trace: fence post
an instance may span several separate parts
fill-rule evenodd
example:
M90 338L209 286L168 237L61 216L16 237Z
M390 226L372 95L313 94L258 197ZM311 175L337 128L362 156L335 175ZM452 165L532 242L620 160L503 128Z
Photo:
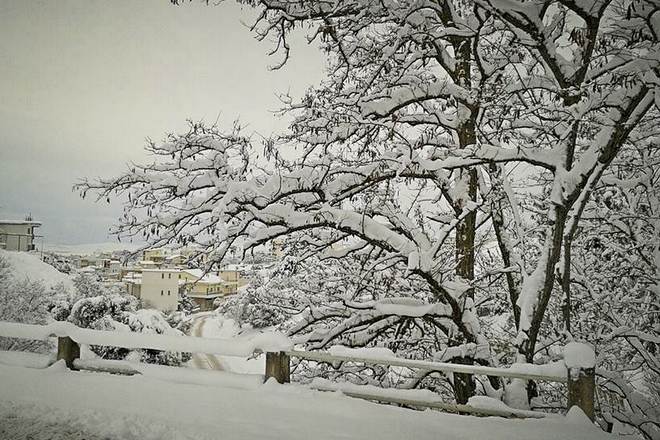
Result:
M57 360L64 360L67 367L72 370L77 370L74 366L74 360L80 358L80 346L74 340L67 336L62 337L58 337L58 343Z
M596 358L594 350L592 346L583 343L575 342L570 342L564 348L564 361L567 368L568 378L568 402L567 406L569 410L574 406L577 406L593 421L595 417L594 405L595 385L595 374Z
M271 377L281 384L290 382L290 356L285 352L282 351L278 352L267 352L266 355L265 379L266 381Z
M595 370L594 368L570 368L568 372L568 410L573 406L577 406L588 416L590 420L594 420Z

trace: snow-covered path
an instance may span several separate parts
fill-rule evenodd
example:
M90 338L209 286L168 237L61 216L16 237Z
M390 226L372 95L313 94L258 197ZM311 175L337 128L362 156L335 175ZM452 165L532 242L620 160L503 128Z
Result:
M192 360L193 366L200 369L208 369L221 371L225 370L219 358L212 354L198 353L194 353ZM193 319L193 325L191 329L190 336L200 337L204 337L204 327L209 316L210 315L202 315Z
M386 406L350 398L339 394L313 391L301 386L240 380L230 373L215 371L202 372L181 367L174 381L139 375L130 377L100 373L68 371L60 361L47 369L31 369L23 367L0 365L0 427L16 423L9 418L19 413L24 421L38 420L43 429L54 429L51 436L33 438L77 438L78 433L90 434L79 438L95 439L149 440L218 439L253 440L284 439L290 440L361 439L400 440L404 438L419 440L472 440L476 438L492 440L514 440L518 439L553 440L575 439L588 440L613 438L578 417L537 420L509 420L498 418L479 418L446 414L434 411L416 411ZM193 372L196 377L207 376L209 380L182 384ZM223 384L213 382L210 377L225 376ZM64 427L73 434L67 437L57 430ZM13 437L22 440L30 437Z
M194 353L191 364L195 368L253 374L263 374L265 367L265 360L263 356L249 359L229 356L224 356L200 353ZM236 337L240 331L239 326L233 320L213 312L204 312L197 315L193 318L193 324L190 331L190 336L209 338L232 339ZM252 334L259 333L257 330L249 330L244 336Z

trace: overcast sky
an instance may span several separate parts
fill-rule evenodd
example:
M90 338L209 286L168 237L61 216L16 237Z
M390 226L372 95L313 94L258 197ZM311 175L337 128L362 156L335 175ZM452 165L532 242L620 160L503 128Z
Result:
M253 130L266 135L287 125L272 114L280 105L276 94L289 91L296 97L322 78L321 55L314 46L307 46L300 37L295 43L289 65L277 72L267 70L276 60L266 55L272 47L268 42L258 42L242 22L250 22L255 12L228 2L215 6L207 6L200 2L173 7L167 0L60 0L56 1L0 0L0 218L22 219L29 212L44 224L41 230L47 243L71 244L109 242L107 231L120 212L120 207L95 204L71 191L72 184L81 177L110 176L122 171L130 160L141 161L145 137L160 140L166 132L183 129L188 118L230 124L237 116Z

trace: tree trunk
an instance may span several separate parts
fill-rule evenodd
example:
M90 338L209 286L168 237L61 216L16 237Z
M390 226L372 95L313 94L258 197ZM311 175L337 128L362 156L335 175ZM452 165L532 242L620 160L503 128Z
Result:
M538 294L538 302L533 311L529 328L526 332L528 338L519 345L518 349L520 354L524 355L526 362L533 363L536 344L547 306L553 291L555 276L555 268L560 258L562 249L563 237L567 215L567 209L563 207L557 206L554 210L554 220L553 224L549 225L546 234L545 262L543 269L544 280L541 290Z
M466 280L474 280L474 265L475 259L474 246L476 227L476 212L471 212L457 225L455 243L456 274ZM454 44L457 56L457 74L459 85L467 89L471 87L470 53L471 43L469 39L458 39ZM468 183L466 193L454 200L454 209L458 215L466 207L468 202L477 202L477 169L472 169L462 170L456 181ZM461 105L465 111L470 115L457 130L458 141L461 148L465 148L476 143L476 124L474 112L463 104L459 102L459 114ZM454 390L456 401L461 404L466 403L468 399L474 395L476 387L474 377L469 374L454 374ZM475 360L471 357L454 358L453 362L471 365ZM474 299L474 293L472 289L465 293L465 298Z
M562 278L562 288L564 295L564 299L562 305L562 312L564 324L564 329L567 334L571 334L571 293L570 288L571 254L571 239L567 236L564 240L564 260Z

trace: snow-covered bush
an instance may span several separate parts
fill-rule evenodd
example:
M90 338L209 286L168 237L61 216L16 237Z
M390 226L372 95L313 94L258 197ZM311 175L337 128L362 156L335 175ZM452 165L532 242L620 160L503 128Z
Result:
M129 331L152 334L174 335L178 336L183 335L182 331L171 327L166 318L161 312L151 309L144 309L131 313L124 314L124 323ZM192 354L179 352L145 349L138 351L140 361L142 362L173 366L179 366L188 361L192 358Z
M180 294L179 302L178 304L177 311L183 316L189 315L199 309L199 306L189 297L188 292L184 289ZM176 312L173 313L176 314Z
M15 277L14 271L7 261L0 254L0 320L36 324L46 324L49 320L68 321L80 327L100 330L125 331L160 334L182 335L190 324L185 313L176 312L167 317L155 310L140 310L139 301L134 297L125 293L125 288L116 284L104 284L88 274L78 274L73 281L73 291L60 283L48 287L44 281ZM192 357L189 353L167 352L152 350L137 350L133 352L123 348L100 346L90 346L93 352L105 359L124 359L129 357L145 362L169 365L179 365L187 361ZM52 342L4 338L0 338L0 349L47 352L53 349Z
M102 284L86 274L80 274L74 281L77 291L54 296L49 302L49 311L54 320L66 320L80 327L101 330L182 335L182 331L171 327L166 317L160 311L140 309L140 303L134 296L126 294L120 286ZM124 348L104 346L90 346L91 350L103 359L123 359L128 358L144 362L176 366L188 361L191 357L190 353L167 352L155 350L129 350ZM169 317L172 323L185 330L187 323L185 316Z
M44 262L52 266L59 271L66 274L70 274L75 273L75 265L73 261L68 257L52 253L44 253L42 258Z
M32 324L46 324L48 316L47 311L49 298L60 294L67 289L61 284L48 287L42 280L32 280L26 277L17 278L14 273L8 261L0 254L0 320ZM0 350L34 351L39 352L49 352L53 345L48 341L37 341L25 339L0 338Z

